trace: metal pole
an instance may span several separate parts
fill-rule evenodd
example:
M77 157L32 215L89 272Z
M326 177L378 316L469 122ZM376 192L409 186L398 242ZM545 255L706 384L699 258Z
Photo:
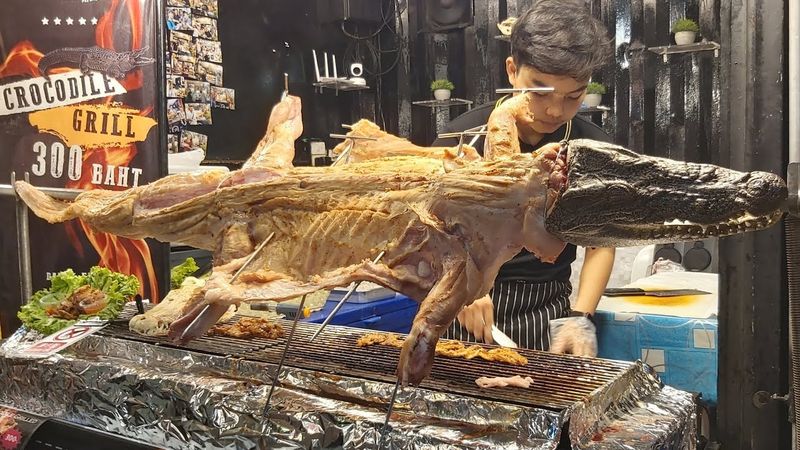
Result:
M20 305L26 304L32 295L32 277L31 268L28 208L24 201L14 193L16 198L15 205L16 209L17 244L20 281ZM13 186L16 181L16 176L15 172L11 172L11 185ZM25 172L24 177L25 181L29 183L29 174Z
M36 189L54 198L65 200L74 200L77 196L86 191L78 189L57 188L47 187L36 187ZM16 192L12 180L12 184L0 184L0 196L16 196Z
M788 7L788 55L789 77L788 90L789 134L788 138L789 158L789 165L787 169L787 182L789 190L789 212L796 215L800 214L800 169L800 124L798 120L800 112L800 65L800 7L797 0L790 0ZM789 329L791 370L797 370L797 362L800 349L796 348L797 336L792 335L797 329L796 319L796 309L797 303L792 300L793 280L791 268L789 275L790 291L789 305L790 313L790 324ZM790 377L792 392L795 398L790 405L792 429L792 449L798 449L798 441L797 408L800 403L797 399L798 394L798 373L792 373ZM787 218L787 241L791 240L797 234L790 234L789 223L796 225L796 218L789 222ZM791 255L790 249L787 245L787 252Z
M800 112L800 88L797 83L800 83L800 4L796 1L789 1L789 56L788 54L789 63L789 162L800 162L800 123L798 120Z
M788 51L789 73L788 93L789 127L788 145L789 151L789 166L787 170L787 182L789 190L788 211L793 214L800 216L800 168L800 123L798 119L800 115L800 73L800 4L796 1L790 1L788 8L789 47Z

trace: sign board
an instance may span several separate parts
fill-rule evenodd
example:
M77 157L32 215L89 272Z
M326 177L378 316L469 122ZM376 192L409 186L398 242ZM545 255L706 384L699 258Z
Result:
M0 5L0 173L0 183L8 184L12 170L20 180L27 171L34 186L88 190L99 189L123 190L149 183L166 175L166 152L162 2L158 0L1 0ZM154 241L127 239L97 231L78 220L51 225L30 214L30 238L33 291L48 287L50 275L70 268L79 274L96 265L139 278L143 297L159 299L169 283L169 245ZM17 328L16 314L24 300L20 294L14 198L0 196L0 306L0 327L6 336Z
M14 356L33 358L45 358L61 351L101 329L105 326L105 322L89 321L80 321L75 324L34 343Z

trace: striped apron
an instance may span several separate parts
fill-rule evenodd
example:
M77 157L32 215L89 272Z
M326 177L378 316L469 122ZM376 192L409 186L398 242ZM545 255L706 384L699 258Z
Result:
M518 347L542 350L549 350L549 321L566 316L571 308L569 298L573 286L567 281L551 280L546 282L536 283L521 281L496 281L491 293L493 304L495 325L517 343ZM446 339L454 339L470 342L477 342L474 336L465 329L456 318L442 337Z

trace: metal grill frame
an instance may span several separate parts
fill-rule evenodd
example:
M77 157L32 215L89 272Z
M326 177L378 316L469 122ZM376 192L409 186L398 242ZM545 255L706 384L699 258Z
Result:
M469 360L436 356L430 376L419 386L424 389L523 406L540 408L560 412L591 397L595 393L605 389L631 369L631 363L554 354L535 350L516 349L530 361L524 367L479 359ZM357 338L376 331L330 325L313 343L309 339L318 328L317 324L299 323L286 362L286 366L296 368L390 383L395 383L399 349L378 345L359 348L356 344ZM172 344L167 338L144 336L128 330L127 320L117 320L98 333L103 336L142 342L155 345L207 354L277 365L286 342L286 336L273 340L260 338L242 339L219 336L205 336L183 345ZM510 376L514 375L529 376L535 380L530 388L480 389L474 380L483 376ZM276 321L288 330L292 323L286 320ZM487 349L496 346L478 344Z

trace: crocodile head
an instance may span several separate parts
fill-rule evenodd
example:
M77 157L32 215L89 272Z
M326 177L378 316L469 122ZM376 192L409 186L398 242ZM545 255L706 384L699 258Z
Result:
M740 172L708 164L697 164L641 155L618 146L589 140L573 140L568 143L567 163L558 166L565 174L553 188L561 192L549 206L546 219L546 229L559 239L582 246L612 246L617 247L703 239L709 237L718 237L767 228L779 221L783 213L781 208L788 196L786 184L779 176L764 172Z
M133 51L118 53L116 55L118 68L123 74L131 71L135 69L155 62L155 59L146 56L149 47L144 47Z

